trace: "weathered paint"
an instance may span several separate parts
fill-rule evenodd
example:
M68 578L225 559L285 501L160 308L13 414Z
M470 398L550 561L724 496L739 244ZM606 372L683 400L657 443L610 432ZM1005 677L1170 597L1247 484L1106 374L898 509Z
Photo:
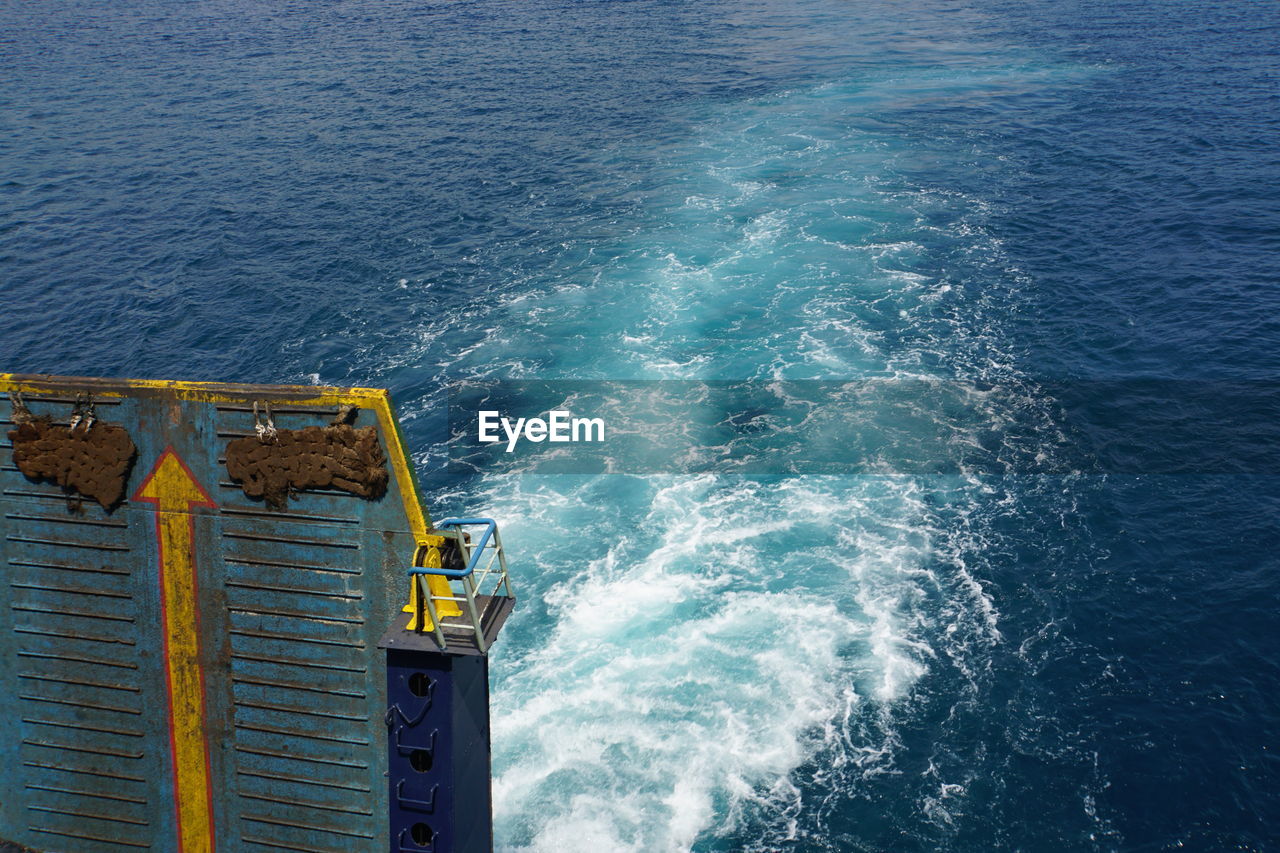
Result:
M174 767L174 795L179 853L211 853L215 848L212 820L211 770L206 740L205 693L204 675L200 663L201 637L197 607L198 585L194 548L195 516L190 513L195 506L216 510L216 505L181 458L169 446L138 489L133 500L155 505L162 639L165 660L170 745Z
M0 442L0 506L4 515L0 560L0 762L8 774L0 801L0 836L41 850L340 851L379 849L388 837L385 738L386 673L377 638L404 603L405 567L430 528L385 390L88 379L0 374L0 418L11 423L8 394L20 390L32 412L65 423L77 393L92 393L100 419L127 427L139 451L124 503L110 514L88 501L73 513L57 487L29 482L12 464L7 441ZM253 432L253 401L269 401L282 429L324 424L345 404L360 407L357 425L376 425L393 477L384 498L371 502L337 491L306 492L277 512L249 499L227 477L220 455L230 439Z

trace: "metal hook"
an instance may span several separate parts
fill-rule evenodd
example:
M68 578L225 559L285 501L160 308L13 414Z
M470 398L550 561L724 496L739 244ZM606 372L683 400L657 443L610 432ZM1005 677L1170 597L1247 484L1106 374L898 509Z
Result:
M344 404L339 407L337 414L331 421L331 425L336 426L346 424L351 424L355 419L359 411L358 407L352 404Z
M259 440L264 443L275 443L277 436L277 430L274 423L272 411L269 402L263 403L266 414L266 420L265 424L261 421L259 411L259 401L254 401L253 408L255 424L255 431Z
M13 412L12 420L15 425L20 425L26 423L30 423L34 418L27 406L21 391L14 391L9 394Z
M69 421L68 430L74 432L84 418L83 409L84 400L85 396L83 392L79 392L76 396Z
M91 394L85 392L84 397L84 403L81 412L82 418L81 422L86 432L90 429L96 421L96 408Z

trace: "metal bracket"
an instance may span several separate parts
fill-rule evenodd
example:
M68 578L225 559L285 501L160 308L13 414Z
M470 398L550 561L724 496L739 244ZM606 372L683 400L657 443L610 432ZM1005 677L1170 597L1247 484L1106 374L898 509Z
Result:
M421 800L414 798L405 797L403 794L404 780L402 779L397 783L396 790L396 795L397 801L400 806L433 813L435 809L435 804L436 796L440 787L438 783L432 785L428 800Z
M401 740L400 735L406 726L400 726L395 729L393 737L394 739L394 745L398 753L402 755L410 755L414 752L421 751L425 751L434 759L438 729L433 729L429 737L430 746L422 746L404 745Z
M417 725L423 720L433 703L435 684L434 680L429 683L427 695L423 697L423 705L412 718L405 714L397 703L390 706L384 716L385 724L389 727L394 726L394 719L397 715L405 726L412 727Z

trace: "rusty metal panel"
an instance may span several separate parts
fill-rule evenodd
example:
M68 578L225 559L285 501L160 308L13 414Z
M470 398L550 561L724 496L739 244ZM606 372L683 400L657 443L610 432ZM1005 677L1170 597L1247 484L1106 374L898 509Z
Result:
M428 527L386 393L378 390L127 381L0 375L0 499L5 582L0 585L0 760L9 771L0 787L0 837L41 850L341 851L377 849L386 838L385 664L376 641L401 602L403 570ZM327 425L343 406L355 406L353 428L374 427L389 475L384 495L372 499L331 487L296 491L279 506L247 494L228 474L225 449L235 439L255 435L254 402L272 407L275 428L288 431ZM10 441L16 413L68 425L75 407L91 395L98 422L124 426L138 451L120 504L110 509L19 471Z

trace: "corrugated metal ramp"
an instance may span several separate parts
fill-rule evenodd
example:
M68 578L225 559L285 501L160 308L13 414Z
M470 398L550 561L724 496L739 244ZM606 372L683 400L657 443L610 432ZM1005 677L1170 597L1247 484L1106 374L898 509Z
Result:
M386 392L378 390L133 381L0 375L0 414L4 425L0 464L4 580L0 585L0 763L7 771L0 798L0 837L46 851L364 851L386 845L385 666L376 642L401 602L405 567L428 526ZM311 488L288 495L280 507L252 497L227 473L226 447L237 438L255 435L255 402L281 431L328 426L341 412L354 429L374 428L389 476L383 496L370 499L337 487ZM27 417L63 431L91 402L96 424L122 426L137 449L120 502L111 511L60 486L56 478L33 480L17 467L9 434Z

